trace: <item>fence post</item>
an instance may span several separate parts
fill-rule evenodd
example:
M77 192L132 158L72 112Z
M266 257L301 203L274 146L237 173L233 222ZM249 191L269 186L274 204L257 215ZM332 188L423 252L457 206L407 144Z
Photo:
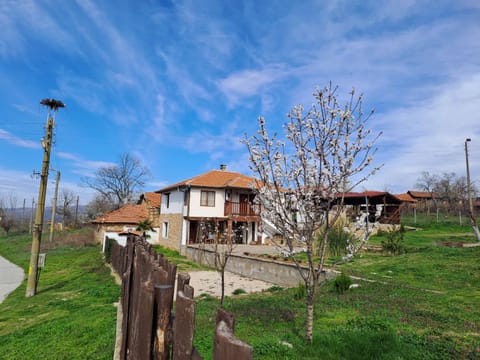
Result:
M218 309L216 319L216 328L214 338L213 360L221 360L225 359L234 360L253 360L253 350L251 346L237 339L234 335L234 318L232 314L222 309Z
M187 273L179 273L177 281L177 288L175 312L173 350L173 360L189 360L192 358L193 350L193 343L195 312L195 304L193 300L194 289L189 285L190 277Z
M163 262L163 266L159 267L154 274L154 278L157 285L155 285L155 317L156 323L154 329L154 334L155 338L154 345L154 359L159 360L169 359L171 354L172 330L172 312L176 270L176 265ZM162 264L161 257L157 257L157 264Z
M116 271L122 271L122 288L117 317L117 321L121 321L121 331L117 331L117 337L114 358L122 360L130 359L181 360L202 360L201 356L193 345L193 339L195 328L195 314L194 289L189 285L190 277L187 273L178 273L175 315L174 319L172 312L176 271L176 265L169 263L163 255L155 253L151 246L143 240L128 236L126 247L113 246L111 262ZM234 330L234 316L220 309L217 313L216 328L214 342L214 359L248 360L253 359L253 351L250 346L236 339L233 334Z
M136 241L135 246L135 253L133 270L133 276L134 282L132 287L133 291L131 302L131 311L129 324L128 347L127 359L150 359L153 341L152 337L153 321L154 288L152 279L153 265L150 261L147 251L140 241Z
M122 267L123 267L122 282L121 298L122 314L123 314L122 319L121 342L120 359L123 360L127 359L127 344L129 327L130 307L131 290L133 266L134 246L132 237L128 237L126 247L123 253L124 257Z

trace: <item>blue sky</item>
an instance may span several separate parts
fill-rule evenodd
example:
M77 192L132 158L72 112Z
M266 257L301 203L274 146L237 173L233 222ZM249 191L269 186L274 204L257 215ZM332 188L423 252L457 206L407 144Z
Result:
M384 190L399 193L412 189L421 172L465 174L464 140L472 138L469 149L472 180L478 185L480 174L480 3L474 0L390 1L347 0L343 1L220 1L170 1L166 0L118 1L71 0L67 1L2 0L0 6L0 196L14 194L19 202L37 196L39 180L31 177L32 171L41 169L41 144L47 112L38 102L45 97L59 99L68 106L58 111L51 165L62 172L61 188L79 194L81 203L89 202L92 192L80 186L80 178L91 175L98 167L115 163L121 153L129 152L139 157L153 172L145 190L151 191L226 164L230 170L249 174L246 147L238 142L245 133L254 134L257 116L263 115L272 127L282 124L289 109L296 104L311 105L313 89L333 81L344 95L353 87L365 95L364 107L377 109L369 127L384 133L379 142L376 164L385 164L381 171L357 190ZM55 174L51 172L47 197L52 198Z

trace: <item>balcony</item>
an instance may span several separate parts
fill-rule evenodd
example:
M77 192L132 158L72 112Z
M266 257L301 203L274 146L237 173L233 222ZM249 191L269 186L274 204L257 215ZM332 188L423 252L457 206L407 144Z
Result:
M238 202L226 201L224 210L225 216L234 217L238 216L241 217L256 217L260 216L261 205L257 204L252 204L248 202Z

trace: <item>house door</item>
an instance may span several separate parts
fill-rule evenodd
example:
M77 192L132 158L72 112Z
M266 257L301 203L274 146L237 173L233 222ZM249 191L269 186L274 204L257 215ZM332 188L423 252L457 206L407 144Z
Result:
M190 221L189 234L189 244L194 244L196 241L197 234L198 228L198 222L194 221Z

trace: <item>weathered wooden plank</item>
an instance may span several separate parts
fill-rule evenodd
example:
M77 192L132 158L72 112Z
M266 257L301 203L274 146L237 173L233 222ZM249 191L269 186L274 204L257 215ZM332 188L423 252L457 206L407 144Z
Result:
M189 285L190 277L187 273L178 273L177 286L177 297L174 322L172 312L174 291L177 269L176 264L172 264L163 256L159 256L152 252L152 247L143 239L132 237L128 237L126 247L112 248L112 268L114 260L118 265L114 266L122 270L122 281L121 312L123 319L122 323L120 359L153 359L198 360L202 358L193 345L195 308L193 287ZM253 359L253 351L251 347L237 339L233 336L235 323L233 315L220 309L217 313L213 359L231 359L236 360Z
M174 289L174 285L156 285L155 288L156 316L156 330L154 346L154 359L159 360L168 359L170 358L172 337L171 320L171 310L173 305Z
M154 285L152 280L153 266L146 250L143 246L136 246L135 267L136 274L134 282L136 280L134 298L132 302L132 317L130 323L131 327L128 348L129 346L128 359L150 359L153 341L153 336L152 331L153 327L154 291Z
M253 348L247 344L237 339L234 335L233 329L234 327L234 316L222 309L217 309L216 326L214 338L213 360L220 360L226 359L233 360L249 360L253 359Z
M173 360L190 360L192 355L193 349L194 322L195 314L195 304L193 300L185 295L183 291L177 291L175 311L174 329L173 350Z
M128 339L129 321L130 307L131 287L132 283L133 255L134 250L132 240L131 238L128 238L124 255L124 259L125 263L124 267L124 271L122 275L122 284L121 297L122 313L123 317L122 326L121 342L120 359L123 360L127 359Z
M178 274L177 283L177 295L178 293L178 292L183 291L185 285L188 285L190 281L190 275L187 273L180 273Z

